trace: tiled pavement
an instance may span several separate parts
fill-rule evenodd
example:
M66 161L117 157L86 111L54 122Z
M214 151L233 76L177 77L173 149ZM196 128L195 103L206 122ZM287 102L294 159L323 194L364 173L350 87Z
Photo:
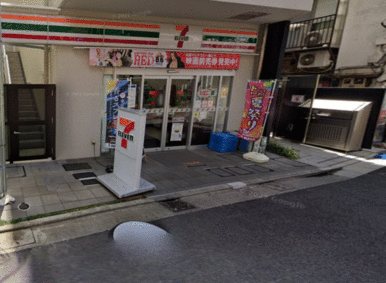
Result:
M186 150L147 153L147 163L143 162L142 171L142 177L156 186L154 191L144 194L143 197L157 196L197 188L213 185L244 181L252 179L281 176L286 173L297 172L317 167L324 167L346 158L331 152L325 152L320 149L289 143L293 147L301 149L301 161L293 161L273 154L267 153L270 158L269 162L262 164L257 164L243 159L240 153L218 153L208 149ZM118 199L110 191L100 184L85 186L71 174L83 172L93 172L97 175L106 174L104 165L113 165L113 158L109 156L97 158L98 162L93 158L39 162L23 163L8 166L8 172L12 172L7 180L8 184L8 194L16 198L16 203L0 208L0 215L2 220L16 219L38 214L60 211L95 204L110 202ZM73 171L65 171L62 165L72 163L88 163L93 169ZM31 206L27 211L18 210L18 206L24 202Z
M8 194L16 198L16 203L0 208L2 220L16 219L34 215L59 211L81 207L89 205L110 202L118 199L110 191L100 184L85 186L71 174L83 172L93 172L97 175L105 174L105 168L99 164L106 165L113 164L113 157L99 157L98 162L93 158L71 160L21 163L8 166L9 170L15 173L7 179ZM285 173L301 168L310 168L310 165L288 160L271 154L271 160L267 163L259 165L243 159L241 154L231 153L218 153L207 149L147 153L147 163L143 163L142 177L155 185L157 189L143 196L156 196L196 188L257 178L263 174L265 176ZM72 163L88 163L93 169L73 171L65 171L62 165ZM18 206L23 202L29 204L30 208L25 211L18 210ZM189 163L200 162L200 166L188 166ZM24 174L20 166L24 167Z

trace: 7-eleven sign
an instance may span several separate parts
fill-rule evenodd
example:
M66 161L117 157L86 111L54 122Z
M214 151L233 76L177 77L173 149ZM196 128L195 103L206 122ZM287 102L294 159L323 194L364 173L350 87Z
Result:
M122 139L121 143L121 147L126 148L127 148L127 145L128 141L134 142L134 136L129 134L133 129L134 131L135 126L135 122L131 120L124 118L120 117L119 120L119 125L125 126L124 130L122 131L119 130L118 133L118 137L119 135Z

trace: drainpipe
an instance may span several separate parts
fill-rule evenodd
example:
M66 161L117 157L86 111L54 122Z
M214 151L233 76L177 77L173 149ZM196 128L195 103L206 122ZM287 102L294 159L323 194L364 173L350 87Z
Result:
M0 176L0 199L5 197L6 191L6 174L5 170L6 164L6 158L5 131L5 117L4 113L5 109L4 105L4 101L3 78L3 51L0 47ZM1 5L0 7L0 44L2 47L2 41L1 20ZM1 206L1 199L0 204Z

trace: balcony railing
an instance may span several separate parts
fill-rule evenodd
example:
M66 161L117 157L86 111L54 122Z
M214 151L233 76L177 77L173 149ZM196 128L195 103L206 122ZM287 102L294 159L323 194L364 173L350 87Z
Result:
M286 50L310 48L321 47L329 47L331 43L334 31L334 29L336 18L336 14L332 15L294 23L291 24L287 42Z

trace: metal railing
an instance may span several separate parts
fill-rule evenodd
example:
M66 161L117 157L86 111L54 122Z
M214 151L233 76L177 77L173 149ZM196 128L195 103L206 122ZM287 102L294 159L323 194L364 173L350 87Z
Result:
M336 15L334 14L328 16L316 18L309 20L293 23L290 26L290 28L287 41L286 50L320 47L330 47L332 39L336 20Z
M2 45L3 64L4 77L5 81L6 84L10 84L12 83L11 80L10 68L9 64L8 55L6 54L6 50L4 45Z

